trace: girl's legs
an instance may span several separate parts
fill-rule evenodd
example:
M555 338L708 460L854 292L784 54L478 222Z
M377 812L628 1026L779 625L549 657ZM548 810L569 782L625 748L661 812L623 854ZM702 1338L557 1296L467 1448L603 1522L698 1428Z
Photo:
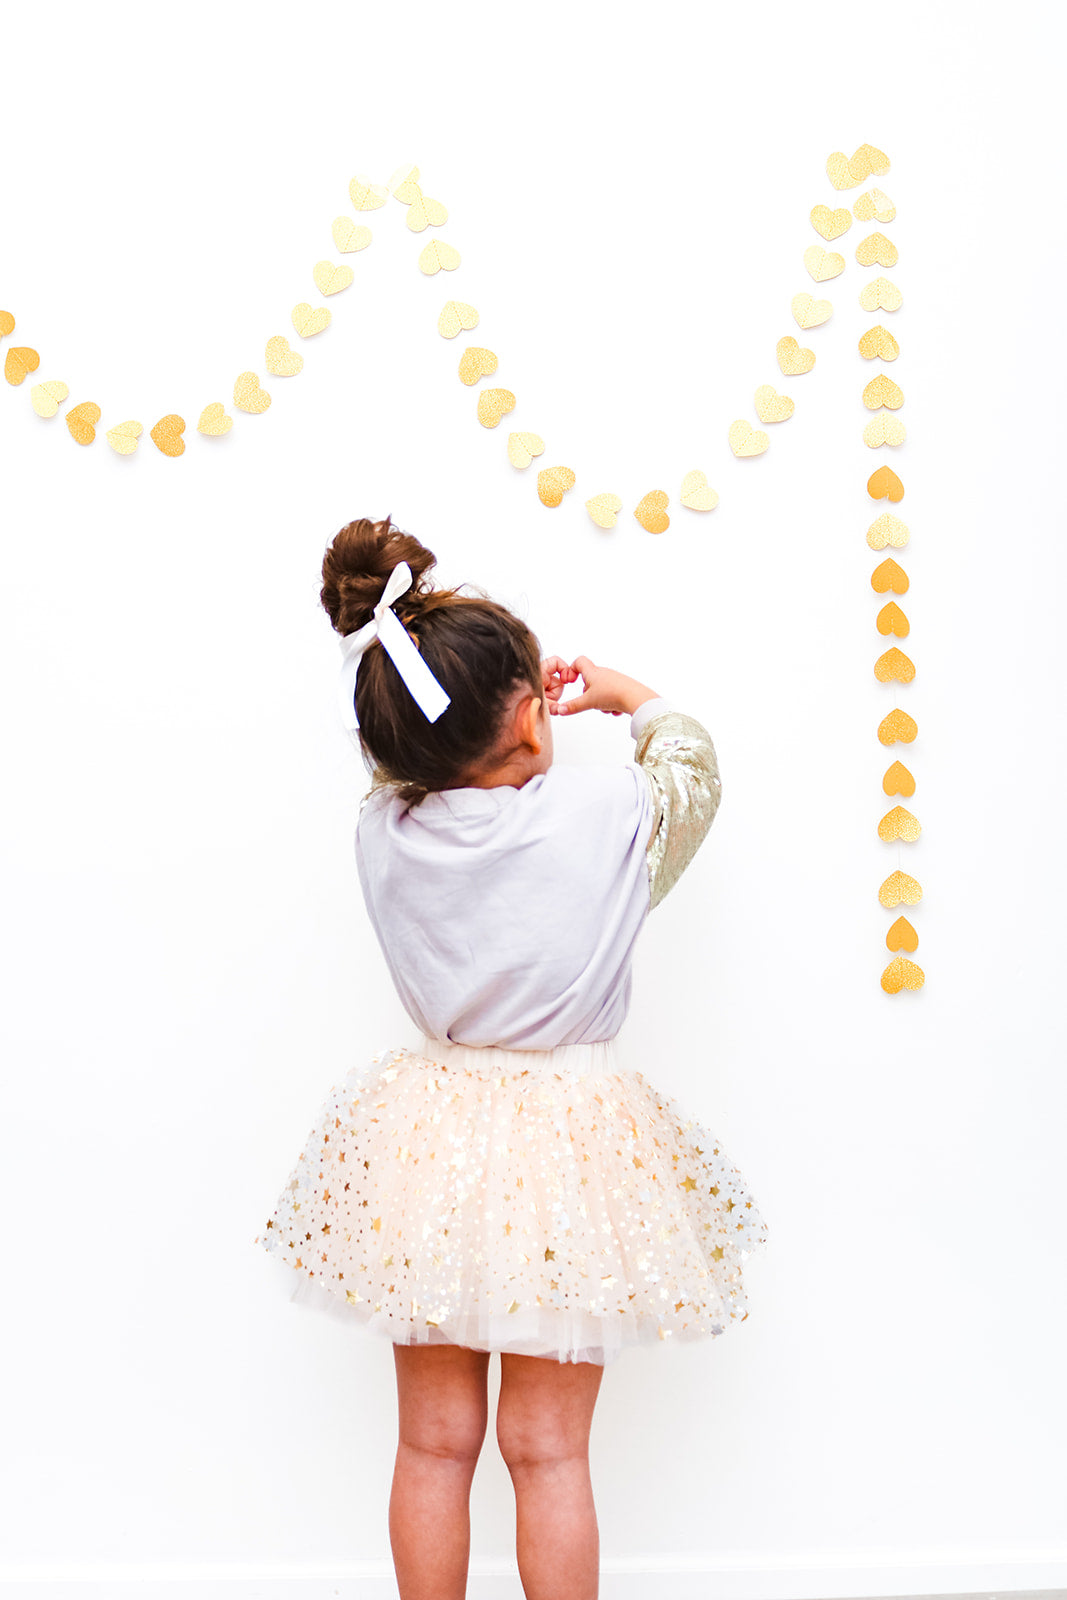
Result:
M470 1542L469 1499L471 1483L488 1421L487 1375L490 1354L450 1344L396 1345L394 1351L398 1396L398 1444L389 1508L389 1529L400 1600L465 1600Z
M502 1352L496 1435L515 1488L517 1517L517 1559L526 1600L595 1600L598 1594L599 1537L589 1473L588 1440L594 1408L604 1370L598 1363L572 1363Z

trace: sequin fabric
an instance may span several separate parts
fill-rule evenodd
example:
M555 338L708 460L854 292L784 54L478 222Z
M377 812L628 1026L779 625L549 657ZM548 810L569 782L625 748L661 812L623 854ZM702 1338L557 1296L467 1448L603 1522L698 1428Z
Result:
M273 1213L254 1242L298 1275L293 1295L404 1344L450 1342L473 1348L609 1364L629 1345L714 1337L748 1316L741 1262L767 1239L760 1208L716 1136L637 1071L621 1069L613 1040L533 1052L423 1040L356 1065L329 1091Z
M721 801L722 786L714 745L704 725L682 712L670 711L651 718L638 738L634 759L643 769L650 784L654 805L654 821L646 852L649 870L651 907L655 907L675 885L709 831Z

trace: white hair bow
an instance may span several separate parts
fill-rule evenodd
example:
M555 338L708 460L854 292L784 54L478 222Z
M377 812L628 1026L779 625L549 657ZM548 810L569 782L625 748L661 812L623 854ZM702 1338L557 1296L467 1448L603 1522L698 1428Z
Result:
M450 703L450 698L424 661L411 637L390 607L412 586L413 578L409 564L401 561L393 570L370 620L363 627L342 637L340 643L344 659L339 684L340 713L345 727L351 731L359 728L354 703L357 670L364 651L378 638L396 667L407 688L429 721L435 723Z

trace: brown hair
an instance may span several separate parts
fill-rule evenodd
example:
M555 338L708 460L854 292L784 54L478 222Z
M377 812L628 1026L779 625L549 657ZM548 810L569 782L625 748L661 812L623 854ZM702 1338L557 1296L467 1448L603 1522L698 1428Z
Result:
M539 643L523 621L480 591L465 595L457 589L435 589L427 578L436 557L413 536L398 529L388 516L378 521L364 518L348 523L334 537L323 558L321 601L339 634L351 633L369 621L394 567L404 560L411 567L414 584L392 607L451 700L443 715L429 723L380 643L371 646L360 662L356 680L355 706L364 753L387 780L398 785L404 797L416 802L429 792L463 785L490 757L502 762L511 751L497 748L504 706L516 686L526 685L543 698Z

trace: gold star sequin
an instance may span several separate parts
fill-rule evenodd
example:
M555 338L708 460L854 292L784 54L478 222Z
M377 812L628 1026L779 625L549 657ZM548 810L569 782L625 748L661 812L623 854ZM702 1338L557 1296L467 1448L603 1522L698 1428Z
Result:
M688 1192L696 1189L697 1185L695 1179L687 1175L682 1186Z
M546 1247L544 1254L545 1262L555 1260L555 1252L553 1249Z

